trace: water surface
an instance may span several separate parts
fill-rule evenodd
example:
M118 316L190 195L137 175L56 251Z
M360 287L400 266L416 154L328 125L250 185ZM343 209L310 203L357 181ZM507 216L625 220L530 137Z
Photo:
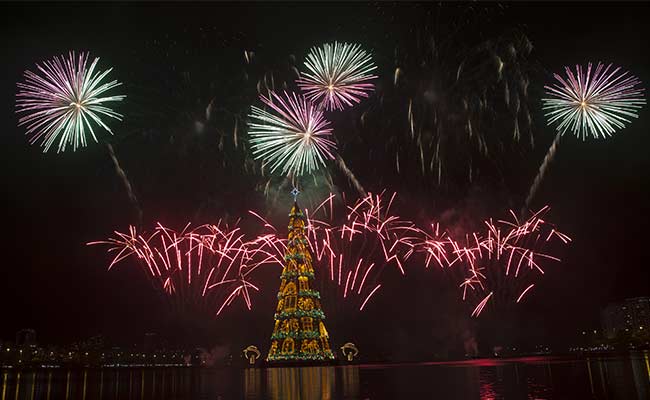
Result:
M152 399L266 399L315 399L574 399L650 399L650 362L647 353L635 353L625 357L592 357L580 360L550 357L533 357L505 360L476 360L460 362L371 365L333 367L248 369L156 368L131 368L19 370L8 369L0 371L0 400L39 399L49 400L96 399L108 400L127 399L139 400Z

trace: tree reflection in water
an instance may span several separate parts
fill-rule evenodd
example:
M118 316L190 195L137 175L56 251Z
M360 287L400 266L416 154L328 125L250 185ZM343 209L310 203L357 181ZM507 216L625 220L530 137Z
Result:
M333 399L334 384L335 378L335 371L334 367L305 367L301 368L270 368L266 370L267 390L268 397L273 400L324 400Z

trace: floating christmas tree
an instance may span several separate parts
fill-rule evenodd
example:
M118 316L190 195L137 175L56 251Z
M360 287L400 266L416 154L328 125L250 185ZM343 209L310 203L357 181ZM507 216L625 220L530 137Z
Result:
M317 290L312 289L314 280L314 271L308 243L305 233L305 220L296 200L298 192L295 188L292 192L294 196L294 204L289 215L288 241L284 259L285 263L281 276L281 284L278 293L278 304L274 318L275 322L273 333L271 337L271 347L266 361L287 361L328 360L335 359L329 344L328 334L324 323L325 315L321 309L320 294Z

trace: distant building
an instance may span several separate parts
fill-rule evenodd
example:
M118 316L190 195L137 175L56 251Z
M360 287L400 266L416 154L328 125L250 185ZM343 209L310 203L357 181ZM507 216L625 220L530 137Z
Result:
M604 336L609 339L613 339L619 335L625 335L650 329L650 297L638 297L627 299L621 303L612 303L603 309L601 316L601 320Z
M16 340L15 342L16 346L36 346L36 331L32 329L22 329L16 333Z

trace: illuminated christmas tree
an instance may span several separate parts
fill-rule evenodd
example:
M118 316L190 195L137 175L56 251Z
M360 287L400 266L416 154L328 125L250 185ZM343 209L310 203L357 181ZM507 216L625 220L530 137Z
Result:
M281 284L278 293L278 304L274 318L275 324L271 340L271 347L266 361L287 361L328 360L335 359L329 344L328 334L324 323L325 315L321 309L320 294L317 290L313 289L314 273L308 242L305 235L305 219L296 201L293 206L289 215L288 238L287 248L285 254L285 263L281 276ZM299 191L293 189L294 201Z

